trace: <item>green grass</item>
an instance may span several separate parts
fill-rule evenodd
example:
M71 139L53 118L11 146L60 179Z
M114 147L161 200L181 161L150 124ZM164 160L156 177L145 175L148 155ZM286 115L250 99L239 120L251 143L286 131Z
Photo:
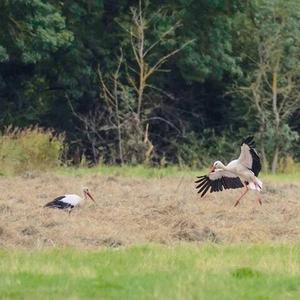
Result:
M117 176L131 178L144 178L148 179L153 178L158 178L156 179L167 177L179 178L183 177L188 178L195 178L200 175L207 174L209 169L210 168L199 170L197 170L186 167L182 168L178 166L158 167L150 167L142 165L132 166L126 165L122 167L118 166L100 165L102 166L90 167L79 167L81 168L73 167L61 167L54 170L49 170L50 173L66 176L83 176L87 175L96 174L107 176ZM275 182L300 182L300 169L299 171L292 173L287 174L283 173L274 174L261 173L259 177L265 180ZM0 176L13 177L12 175L4 174L0 172Z
M297 172L288 174L283 173L273 174L265 174L263 173L260 177L264 180L275 182L300 182L300 171Z
M195 178L200 175L208 173L208 169L200 170L193 170L189 168L181 168L177 166L171 166L163 168L157 168L149 167L141 165L137 166L109 166L103 165L98 167L88 168L76 168L68 167L62 168L56 171L56 173L67 176L82 176L90 174L96 174L110 176L116 176L134 178L152 178L175 177L180 177ZM300 182L300 170L294 173L286 174L281 173L273 175L264 173L260 174L260 179L275 182Z
M178 166L171 166L163 168L157 168L149 167L141 165L135 166L111 166L103 165L97 167L87 168L83 168L65 167L58 170L57 173L68 176L81 176L91 174L97 174L109 176L135 177L148 178L178 177L194 177L198 176L202 174L207 174L208 169L200 170L195 170L188 168L181 168ZM300 169L298 172L287 174L266 174L262 173L260 177L271 181L285 182L296 181L300 181Z
M150 178L176 177L187 176L197 176L199 173L199 171L192 170L188 168L181 168L177 166L172 166L161 168L148 167L143 165L132 166L126 165L122 167L120 166L113 166L103 165L99 166L90 168L77 168L69 167L61 168L58 172L63 175L80 176L88 174L99 174L109 176L133 177Z
M7 299L231 299L300 299L300 245L236 245L232 246L216 245L197 246L184 244L179 246L171 247L154 245L140 246L115 250L110 249L94 252L65 249L48 250L27 252L23 251L0 251L0 299Z

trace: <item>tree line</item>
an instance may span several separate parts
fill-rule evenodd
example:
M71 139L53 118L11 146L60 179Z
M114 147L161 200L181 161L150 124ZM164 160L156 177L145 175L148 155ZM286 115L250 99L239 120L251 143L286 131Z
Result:
M66 134L68 143L68 159L76 164L85 159L95 165L99 162L125 164L147 163L161 166L172 163L201 167L209 164L212 159L230 159L238 153L238 141L249 134L255 134L265 167L275 172L289 157L299 161L300 155L299 135L300 129L300 66L300 3L296 0L171 0L167 1L149 0L77 0L73 1L3 0L0 5L0 123L2 128L9 125L24 127L37 124Z

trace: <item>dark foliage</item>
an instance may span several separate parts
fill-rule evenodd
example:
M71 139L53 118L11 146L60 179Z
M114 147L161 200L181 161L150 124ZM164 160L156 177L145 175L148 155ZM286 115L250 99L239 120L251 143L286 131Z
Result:
M174 30L162 38L159 44L152 49L147 61L147 68L151 66L163 56L180 47L188 41L193 41L165 62L161 69L150 77L145 88L141 115L137 115L134 104L136 93L129 81L128 72L134 77L138 66L136 62L128 29L132 21L131 8L139 6L139 1L123 0L66 1L18 0L0 2L0 126L12 125L21 127L36 125L53 128L59 132L65 132L69 146L69 161L79 163L83 156L93 163L101 161L108 163L139 163L144 162L161 165L168 163L179 163L202 167L211 157L229 159L235 155L233 142L248 133L255 133L258 129L255 111L249 107L246 99L231 93L233 85L245 81L245 75L253 69L249 56L255 56L256 40L251 38L251 34L258 25L255 21L262 10L264 1L186 0L158 1L142 1L143 12L148 19L145 47L149 47L169 28L174 26ZM120 104L116 113L115 104L107 104L103 98L104 90L100 83L97 71L100 65L105 82L110 81L117 67L121 47L124 57L119 71L117 97ZM299 111L289 117L291 129L299 132ZM294 156L299 158L299 144L293 139ZM94 118L97 122L87 123Z

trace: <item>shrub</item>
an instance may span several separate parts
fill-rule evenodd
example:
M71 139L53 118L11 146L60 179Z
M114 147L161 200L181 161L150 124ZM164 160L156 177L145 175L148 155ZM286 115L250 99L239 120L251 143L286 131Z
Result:
M56 134L52 129L44 129L36 126L22 129L20 128L9 126L4 130L0 136L0 170L2 174L19 174L27 171L38 170L45 170L53 168L60 164L62 155L64 150L64 142L65 138L63 134Z
M296 162L291 155L289 155L285 157L280 159L279 161L279 165L278 170L280 173L290 174L291 173L296 173L299 169L299 164L296 163Z

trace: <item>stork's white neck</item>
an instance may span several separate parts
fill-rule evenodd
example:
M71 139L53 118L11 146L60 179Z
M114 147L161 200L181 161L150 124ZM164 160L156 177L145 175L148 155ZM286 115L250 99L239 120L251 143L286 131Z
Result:
M220 168L224 170L226 170L226 166L221 162L220 161L219 166Z
M221 161L217 161L214 163L215 169L219 169L226 170L227 168Z

